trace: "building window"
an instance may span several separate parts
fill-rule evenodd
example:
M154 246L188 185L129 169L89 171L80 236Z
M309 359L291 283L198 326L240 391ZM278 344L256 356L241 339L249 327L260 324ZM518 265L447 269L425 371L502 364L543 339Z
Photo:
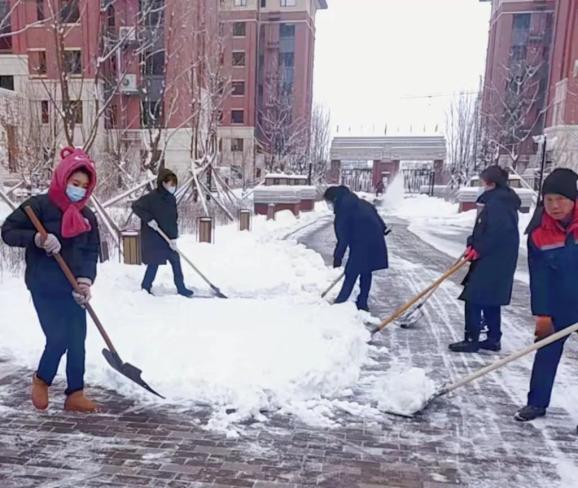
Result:
M14 91L14 76L8 75L0 75L0 88L8 90Z
M247 0L234 0L234 6L237 7L246 7L247 5Z
M45 100L41 101L41 120L42 124L48 124L49 122L49 102L48 100Z
M293 67L295 64L295 54L292 52L285 52L279 54L279 62L280 66L287 67Z
M70 24L74 24L80 22L80 17L79 0L61 0L60 19L62 23Z
M237 22L233 23L233 36L236 37L245 37L246 35L246 23L244 22Z
M143 127L161 127L162 123L163 114L162 113L162 100L155 101L143 101L141 109L141 122Z
M140 0L140 7L141 15L144 15L144 22L147 27L159 27L162 25L164 17L165 4L164 0Z
M233 124L243 124L244 122L244 110L232 110L231 113L231 120Z
M295 37L295 25L293 24L280 24L280 37L283 38L291 38Z
M522 46L527 44L529 39L529 35L531 20L531 14L515 14L513 18L512 45L517 46Z
M266 8L267 4L267 0L261 0L261 8Z
M73 120L75 124L83 124L83 105L82 101L75 100L73 101L65 102L63 105L64 114L68 120Z
M107 8L106 12L107 24L109 28L114 28L116 25L115 13L115 9L113 5L111 3Z
M31 51L28 53L29 65L29 71L30 75L43 76L47 74L47 70L46 51L43 50L39 51Z
M512 49L512 60L517 61L525 61L527 57L527 47L525 46L513 46Z
M66 50L64 53L64 62L66 73L74 75L82 75L82 55L81 50Z
M245 94L245 82L243 81L233 81L232 84L232 95L237 96L241 96Z
M12 37L10 34L12 30L11 23L10 13L12 8L10 0L0 0L0 51L11 51L12 47Z
M224 119L224 114L223 110L218 110L217 113L217 119L218 123L222 124Z
M161 76L164 74L165 66L165 52L161 50L150 53L150 52L145 54L145 61L144 72L145 76Z
M105 117L104 121L106 130L107 129L113 129L117 127L117 108L116 104L111 104L107 109L105 113Z
M243 152L244 150L244 139L240 138L234 138L232 139L231 140L231 152Z
M234 51L232 54L232 65L238 67L244 67L246 64L246 53L243 51Z
M36 8L37 20L40 21L46 20L45 19L44 0L36 0Z
M296 5L296 0L281 0L281 7L295 7Z

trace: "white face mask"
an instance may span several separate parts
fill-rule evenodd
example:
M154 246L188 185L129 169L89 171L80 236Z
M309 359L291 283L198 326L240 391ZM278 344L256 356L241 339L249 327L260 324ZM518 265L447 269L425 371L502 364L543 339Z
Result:
M171 183L166 182L162 184L164 185L162 186L166 189L165 190L172 194L175 194L177 187L170 184Z

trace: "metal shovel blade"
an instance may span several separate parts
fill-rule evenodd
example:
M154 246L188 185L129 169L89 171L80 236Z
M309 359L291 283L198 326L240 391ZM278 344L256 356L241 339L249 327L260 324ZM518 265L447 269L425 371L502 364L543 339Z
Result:
M227 299L229 298L221 292L220 289L215 286L211 286L212 289L218 298Z
M103 356L110 366L115 370L132 381L151 393L165 400L165 397L161 395L149 386L141 377L143 371L129 363L124 363L118 354L112 352L105 348L102 351Z
M406 329L411 327L423 317L424 313L422 303L417 307L409 311L397 320L401 328L405 328Z

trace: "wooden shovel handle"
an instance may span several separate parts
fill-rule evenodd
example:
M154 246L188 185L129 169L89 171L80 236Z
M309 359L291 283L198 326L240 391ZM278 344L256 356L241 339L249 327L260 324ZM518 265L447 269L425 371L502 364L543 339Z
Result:
M77 282L77 280L70 268L59 253L51 254L57 262L76 293L82 294ZM85 307L97 327L107 346L111 352L118 355L109 337L104 328L90 304L86 302ZM38 218L33 210L30 206L25 206L24 211L43 240L45 240L48 235L46 230L41 222Z
M461 259L438 279L434 283L414 297L414 298L404 305L399 308L385 320L371 333L374 334L381 331L390 324L399 318L416 303L421 299L441 285L446 280L462 268L468 261L465 259Z

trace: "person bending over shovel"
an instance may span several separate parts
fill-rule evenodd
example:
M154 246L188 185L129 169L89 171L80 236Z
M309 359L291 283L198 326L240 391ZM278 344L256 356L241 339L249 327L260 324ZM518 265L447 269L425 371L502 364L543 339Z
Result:
M387 231L386 225L373 205L360 199L345 186L335 186L327 189L323 197L329 205L333 207L335 218L334 225L337 242L334 254L334 268L341 267L345 252L349 247L349 257L345 270L345 281L335 303L338 304L347 302L359 277L360 280L360 293L357 299L356 304L358 309L368 311L368 299L372 282L372 272L388 268L388 256L385 235Z
M578 322L578 207L576 203L578 196L578 175L570 169L556 169L545 180L543 186L543 206L539 206L528 229L528 259L529 263L532 313L536 318L535 338L539 340ZM516 420L525 422L544 416L549 405L557 369L568 336L537 351L534 361L527 404L514 415Z
M178 181L176 175L170 170L164 168L159 171L156 189L134 202L132 208L135 213L141 220L141 231L142 253L143 262L148 265L141 285L142 289L152 295L152 286L158 270L158 266L166 264L167 259L172 266L175 286L179 295L189 298L193 296L194 292L186 288L179 255L177 251L176 242L178 235L178 213L175 195ZM159 229L171 240L170 245L159 233Z
M472 235L468 238L466 251L464 255L471 263L469 271L463 283L465 287L459 298L465 302L465 340L449 345L449 349L454 352L474 353L482 349L493 351L501 351L501 307L509 304L511 300L514 276L517 265L520 240L518 226L518 211L521 205L519 197L508 185L508 172L497 165L486 168L480 175L485 190L477 200L480 209ZM488 329L487 340L479 341L482 323L482 315Z
M66 148L61 151L61 161L54 171L48 194L31 197L7 218L2 227L2 238L7 245L26 248L26 265L25 280L46 339L44 351L32 380L32 403L38 410L45 410L49 403L48 390L52 383L63 355L67 352L67 364L66 369L67 385L64 409L69 411L92 412L97 411L97 405L84 396L85 342L87 329L86 312L83 307L91 298L91 288L96 276L100 242L96 217L86 205L96 185L96 175L94 164L86 153L80 149ZM82 294L76 294L52 255L59 252L72 270ZM31 207L48 232L47 238L43 240L23 210L27 205Z

